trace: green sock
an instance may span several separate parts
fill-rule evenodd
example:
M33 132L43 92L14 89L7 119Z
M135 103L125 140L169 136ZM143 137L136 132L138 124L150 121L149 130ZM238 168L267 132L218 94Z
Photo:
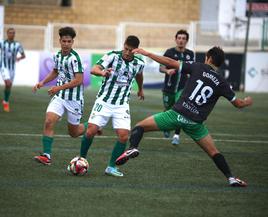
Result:
M122 143L118 141L115 144L114 149L113 149L111 158L109 164L109 166L114 167L115 167L115 162L118 157L124 152L126 147L126 143Z
M86 134L84 134L81 140L80 155L82 157L86 158L87 156L88 151L93 141L94 137L88 138L84 135Z
M51 151L52 147L52 144L54 139L52 138L54 137L44 136L43 134L42 141L43 145L43 149L44 153L51 154L52 150Z
M88 126L88 122L85 122L84 125L84 129L85 127L84 132L83 134L85 134L87 130Z
M4 93L4 101L7 102L9 101L9 99L11 92L10 90L6 90L5 88Z

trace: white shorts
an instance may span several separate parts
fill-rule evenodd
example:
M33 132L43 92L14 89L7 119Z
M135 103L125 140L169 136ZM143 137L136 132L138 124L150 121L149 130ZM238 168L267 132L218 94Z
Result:
M4 81L7 80L11 80L13 82L15 74L15 71L14 70L10 70L7 68L3 68L5 67L1 68L1 74Z
M131 120L130 116L129 105L128 104L120 105L113 105L109 103L102 101L102 99L97 99L95 102L90 115L88 122L96 125L102 128L107 124L111 117L112 119L112 124L114 129L125 129L130 130L131 128Z
M47 108L46 112L51 112L56 114L61 117L62 117L66 110L67 114L67 118L68 122L69 123L73 125L79 125L82 116L83 110L83 104L84 104L82 100L80 101L75 101L65 100L57 96L54 96L51 100Z

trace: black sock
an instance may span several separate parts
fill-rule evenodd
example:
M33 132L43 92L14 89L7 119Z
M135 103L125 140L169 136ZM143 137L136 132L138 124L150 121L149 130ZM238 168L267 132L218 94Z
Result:
M229 167L223 155L219 153L215 155L212 158L214 162L218 168L225 176L227 178L232 177L232 175Z
M178 128L175 130L175 134L179 135L180 134L180 130L182 129Z
M140 126L138 126L134 127L131 131L131 135L129 140L130 144L129 148L131 149L132 148L138 148L138 146L143 136L144 130L144 128Z

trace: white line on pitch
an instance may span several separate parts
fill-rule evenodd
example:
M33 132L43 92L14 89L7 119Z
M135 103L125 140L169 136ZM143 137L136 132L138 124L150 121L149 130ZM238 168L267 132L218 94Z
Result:
M221 142L225 142L242 143L259 143L268 144L268 141L264 140L244 140L236 139L238 140L232 139L213 139L216 141ZM40 137L43 135L41 134L36 134L18 133L0 133L1 136L13 136L30 137ZM170 140L170 138L151 137L149 137L145 136L144 139L149 140ZM112 138L113 139L117 137L115 136L97 136L94 138L108 139ZM70 136L68 135L63 135L57 134L59 135L54 135L54 137L65 138L70 138ZM232 135L230 134L223 134L226 136ZM185 138L185 140L192 140L189 138ZM214 134L212 135L216 135L218 134ZM221 135L223 135L222 133Z

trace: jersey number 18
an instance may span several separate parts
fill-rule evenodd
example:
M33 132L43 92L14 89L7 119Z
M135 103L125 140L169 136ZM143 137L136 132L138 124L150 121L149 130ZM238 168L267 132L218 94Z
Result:
M198 83L194 90L189 98L191 101L194 100L195 100L196 104L200 106L201 105L207 102L207 99L211 97L213 93L213 89L209 86L203 86L203 84L204 82L200 80L195 81ZM201 93L198 95L196 94Z

